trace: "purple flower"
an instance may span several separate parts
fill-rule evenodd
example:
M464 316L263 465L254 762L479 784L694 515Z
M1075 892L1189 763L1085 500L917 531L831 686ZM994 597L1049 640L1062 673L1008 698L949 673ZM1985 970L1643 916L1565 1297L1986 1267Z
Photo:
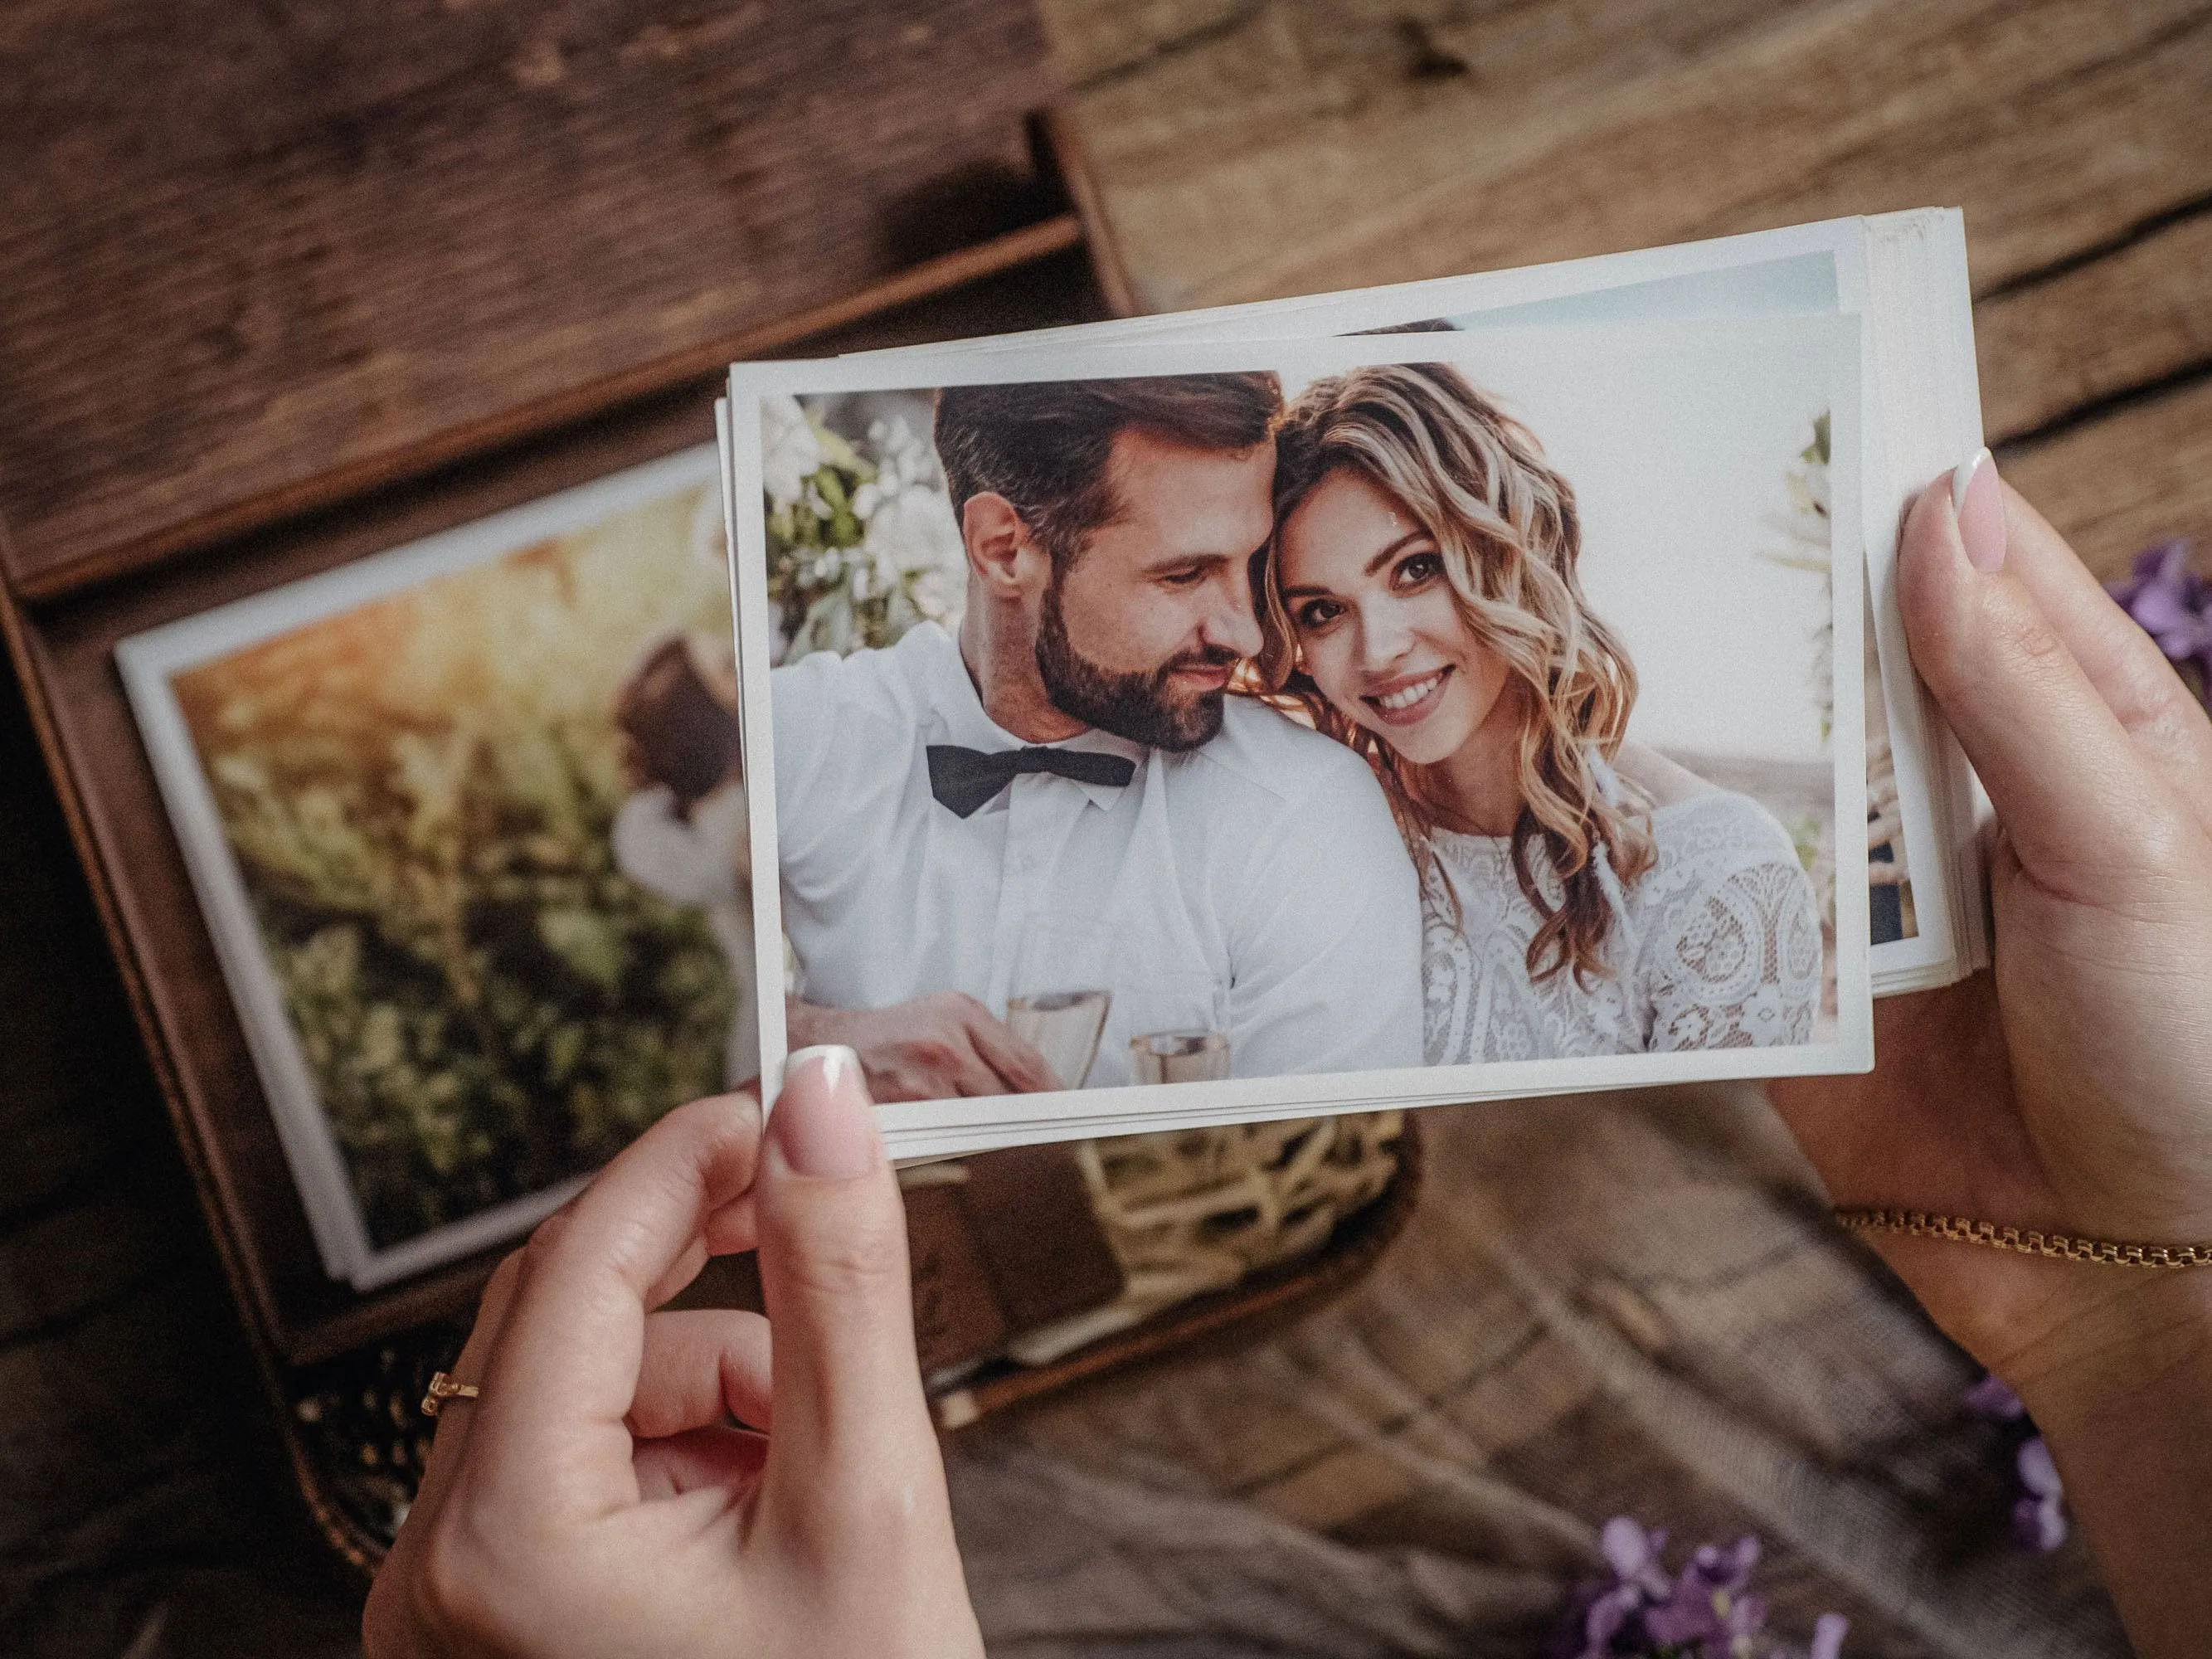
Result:
M2057 1549L2067 1535L2068 1527L2063 1507L2063 1483L2044 1439L2039 1435L2021 1444L2015 1462L2024 1493L2014 1504L2013 1516L2014 1534L2025 1547L2045 1553Z
M2212 586L2188 568L2189 542L2175 538L2139 554L2130 579L2108 585L2113 597L2138 624L2151 635L2171 661L2195 663L2208 690L2212 692Z
M1644 1614L1645 1632L1665 1647L1716 1641L1726 1646L1759 1634L1764 1622L1764 1601L1747 1593L1749 1577L1760 1553L1757 1539L1747 1535L1726 1548L1705 1544L1697 1548L1664 1601Z
M1739 1593L1746 1588L1759 1558L1760 1546L1755 1536L1745 1535L1726 1549L1711 1545L1702 1545L1694 1552L1682 1575L1682 1583L1687 1586L1693 1579L1711 1593Z
M2014 1466L2021 1488L2012 1509L2013 1531L2021 1547L2044 1553L2057 1549L2069 1533L2063 1502L2063 1483L2045 1441L2036 1431L2016 1393L1993 1376L1985 1376L1965 1392L1964 1403L1975 1414L2009 1425L2009 1435L2027 1437L2013 1440Z
M2038 1553L2048 1553L2057 1550L2069 1533L2063 1506L2055 1499L2023 1497L2015 1503L2013 1513L2013 1527L2015 1538L2023 1548Z
M1798 1650L1777 1644L1765 1633L1767 1604L1748 1587L1761 1553L1759 1540L1747 1535L1728 1546L1699 1545L1671 1582L1660 1559L1667 1536L1628 1517L1614 1517L1602 1530L1600 1547L1612 1573L1612 1583L1586 1584L1576 1595L1553 1651L1573 1659L1790 1659ZM1846 1622L1837 1614L1822 1617L1803 1659L1839 1659Z
M1679 1590L1666 1601L1648 1610L1643 1621L1645 1636L1662 1647L1686 1646L1722 1638L1726 1629L1716 1609L1713 1596L1683 1593Z
M2016 1462L2023 1486L2032 1496L2056 1498L2063 1494L2063 1486L2053 1459L2043 1437L2039 1435L2024 1443L2020 1449Z
M1583 1620L1583 1643L1576 1659L1603 1659L1613 1651L1613 1640L1640 1607L1643 1598L1634 1587L1623 1585L1604 1592L1590 1603Z
M1622 1586L1632 1585L1656 1597L1666 1595L1668 1584L1659 1559L1668 1535L1664 1528L1648 1531L1632 1517L1616 1516L1607 1522L1601 1534L1601 1550Z
M1996 1376L1986 1374L1966 1390L1963 1398L1967 1409L1977 1415L2000 1421L2016 1421L2025 1417L2025 1407L2016 1393Z

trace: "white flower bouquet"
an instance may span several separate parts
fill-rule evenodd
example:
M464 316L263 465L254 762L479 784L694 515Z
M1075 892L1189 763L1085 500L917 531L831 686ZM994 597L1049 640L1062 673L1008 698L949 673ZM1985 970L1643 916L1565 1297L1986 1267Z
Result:
M848 441L793 397L766 398L762 414L769 594L779 617L777 662L790 662L815 651L887 647L921 620L957 629L965 601L965 553L933 451L902 418L872 422L863 446Z

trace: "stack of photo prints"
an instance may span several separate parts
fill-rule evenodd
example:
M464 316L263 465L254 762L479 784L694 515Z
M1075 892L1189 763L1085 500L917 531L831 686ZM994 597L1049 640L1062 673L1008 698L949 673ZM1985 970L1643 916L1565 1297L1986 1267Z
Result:
M1898 531L1909 495L1982 443L1960 218L1931 209L1460 278L818 361L734 365L710 445L125 641L118 659L328 1272L369 1289L520 1233L655 1116L688 1097L761 1078L772 1096L791 1049L841 1041L861 1052L894 1156L924 1158L1044 1140L1667 1082L1863 1071L1874 1062L1870 998L1956 980L1988 959L1972 773L1911 670L1893 589Z

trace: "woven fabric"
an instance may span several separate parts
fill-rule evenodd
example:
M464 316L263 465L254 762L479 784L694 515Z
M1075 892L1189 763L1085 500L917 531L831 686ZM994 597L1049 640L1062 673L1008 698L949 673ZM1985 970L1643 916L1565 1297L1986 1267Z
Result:
M1286 1654L1328 1658L1536 1653L1576 1580L1597 1572L1596 1528L1617 1513L1671 1530L1670 1565L1694 1542L1758 1534L1767 1550L1756 1582L1774 1604L1770 1630L1802 1644L1823 1610L1851 1618L1850 1655L2057 1659L2127 1652L2078 1540L2051 1556L2022 1554L2010 1540L2011 1470L1997 1431L1960 1404L1977 1369L1932 1328L1874 1257L1833 1226L1814 1180L1753 1086L1720 1086L1425 1113L1425 1188L1406 1231L1368 1280L1336 1304L1238 1353L1189 1358L1078 1391L955 1443L951 1473L971 1589L994 1654L1030 1659Z

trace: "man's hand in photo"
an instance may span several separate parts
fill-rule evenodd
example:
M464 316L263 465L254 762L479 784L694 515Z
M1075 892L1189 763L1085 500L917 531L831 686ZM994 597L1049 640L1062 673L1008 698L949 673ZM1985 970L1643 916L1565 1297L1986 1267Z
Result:
M1041 1054L975 999L960 993L945 992L874 1010L842 1010L787 999L787 1040L792 1049L832 1043L850 1047L859 1054L871 1093L879 1102L937 1099L1054 1091L1063 1087Z

